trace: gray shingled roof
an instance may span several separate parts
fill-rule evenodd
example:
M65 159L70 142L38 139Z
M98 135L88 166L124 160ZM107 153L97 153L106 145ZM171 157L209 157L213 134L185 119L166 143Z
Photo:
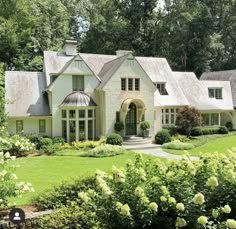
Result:
M11 118L12 117L37 116L46 116L50 115L50 112L47 95L42 93L45 89L46 84L45 75L44 73L34 72L24 72L10 71L6 71L5 76L6 99L12 102L6 105L6 110Z
M203 73L201 77L200 76L200 80L206 80L223 81L230 81L231 86L232 96L233 100L234 108L236 108L236 70L229 70L227 71L223 71L211 72L207 72Z
M140 64L144 70L154 83L155 82L165 82L168 95L160 95L160 94L158 90L155 92L154 103L155 106L182 106L189 105L189 101L185 98L184 94L177 83L173 75L173 73L166 59L165 58L147 57L136 57L137 60Z
M82 107L93 106L97 106L97 105L90 96L89 97L86 93L80 92L74 92L66 96L66 97L60 106L63 107L67 106L70 107Z
M230 86L230 82L224 81L203 81L198 80L195 74L191 72L173 72L175 78L176 78L179 85L183 91L190 104L200 110L233 110L233 106L232 97ZM209 86L210 87L219 87L223 88L223 99L221 99L209 98L208 91Z

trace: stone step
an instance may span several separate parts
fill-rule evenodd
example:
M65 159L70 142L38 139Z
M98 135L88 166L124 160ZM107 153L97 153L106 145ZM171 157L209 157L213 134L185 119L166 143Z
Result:
M123 145L133 145L142 144L146 144L151 143L151 138L145 138L137 136L133 136L129 137L126 136L124 139Z

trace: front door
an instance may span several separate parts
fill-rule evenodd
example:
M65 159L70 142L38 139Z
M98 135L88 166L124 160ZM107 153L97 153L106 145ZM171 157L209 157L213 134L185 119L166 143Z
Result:
M135 104L133 103L132 102L129 106L129 110L126 117L125 126L126 135L136 135L137 133L137 109Z

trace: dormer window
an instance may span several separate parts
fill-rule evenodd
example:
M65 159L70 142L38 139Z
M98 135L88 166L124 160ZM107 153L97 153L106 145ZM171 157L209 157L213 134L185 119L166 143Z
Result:
M162 95L168 95L168 93L166 89L166 83L155 83L156 87L158 90L161 96Z
M82 75L73 75L72 78L72 90L75 91L84 91L84 76Z
M222 95L222 88L208 88L209 99L210 98L222 99L223 98Z

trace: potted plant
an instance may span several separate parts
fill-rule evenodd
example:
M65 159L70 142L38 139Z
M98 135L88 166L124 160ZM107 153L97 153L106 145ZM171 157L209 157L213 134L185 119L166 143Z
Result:
M148 121L143 121L142 123L141 121L140 128L141 128L143 137L148 137L149 135L149 131L150 125Z
M119 121L120 122L116 122L114 126L114 130L122 136L124 135L124 123Z

